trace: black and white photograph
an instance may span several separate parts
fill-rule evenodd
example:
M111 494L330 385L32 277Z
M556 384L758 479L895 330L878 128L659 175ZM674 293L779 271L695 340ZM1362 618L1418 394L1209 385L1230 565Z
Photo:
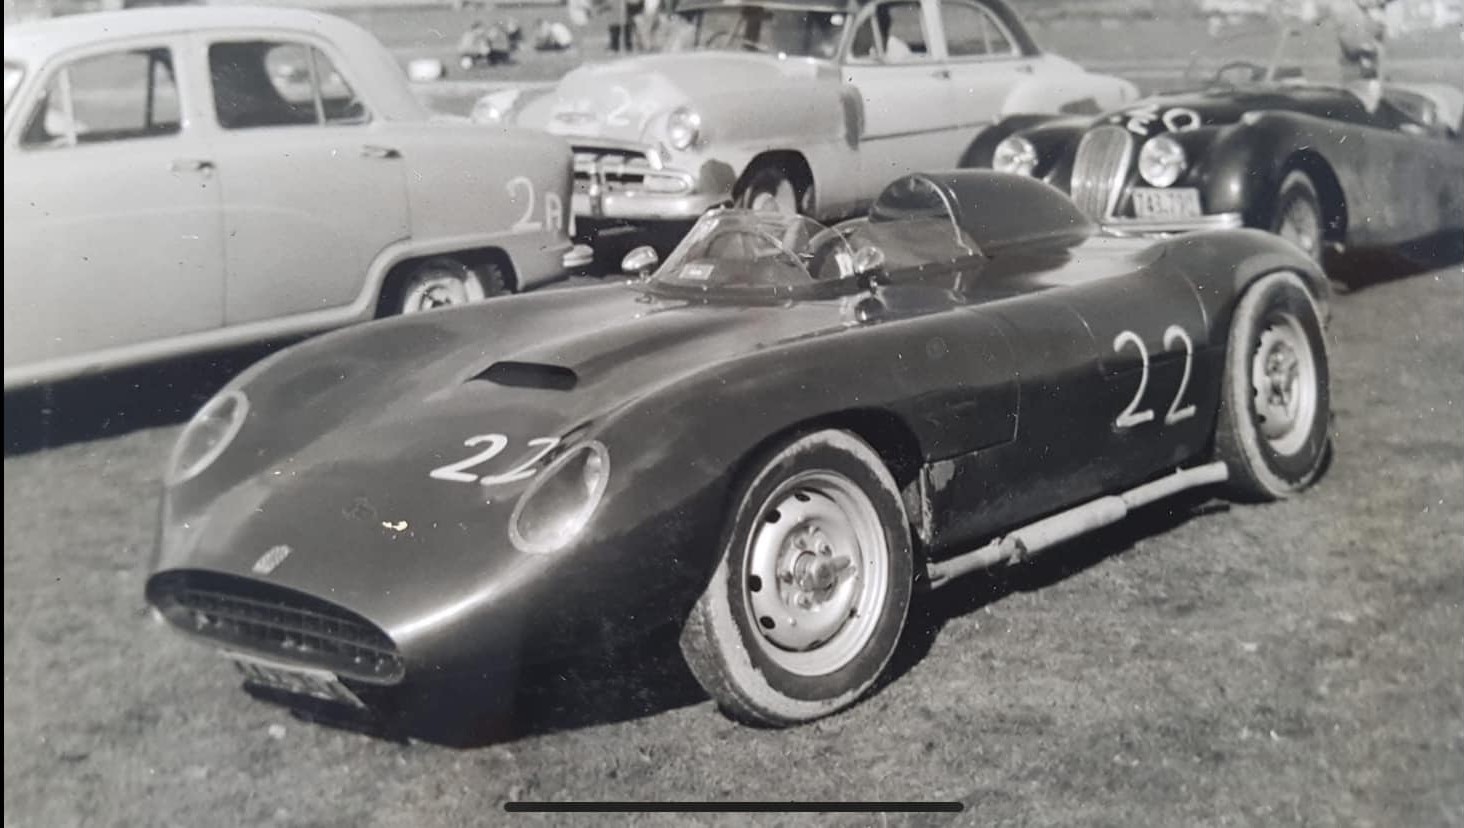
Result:
M5 0L4 824L62 826L1338 826L1464 826L1464 0Z

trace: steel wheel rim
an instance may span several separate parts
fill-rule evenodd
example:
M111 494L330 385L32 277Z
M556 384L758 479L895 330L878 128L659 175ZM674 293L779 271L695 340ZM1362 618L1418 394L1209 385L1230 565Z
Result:
M780 668L801 676L826 676L849 664L871 640L889 590L890 568L888 543L873 502L858 486L842 475L827 471L808 471L784 481L764 500L745 549L744 605L757 647Z
M1294 198L1287 203L1276 233L1295 245L1310 257L1315 258L1319 253L1321 230L1321 220L1317 212L1307 200Z
M458 275L443 271L430 273L415 280L410 284L403 298L402 313L414 313L465 304L482 298L481 291L475 291L470 281Z
M1256 427L1261 437L1280 455L1296 454L1308 440L1316 418L1318 401L1317 367L1312 346L1299 320L1290 314L1277 314L1267 319L1261 332L1251 365L1251 383Z

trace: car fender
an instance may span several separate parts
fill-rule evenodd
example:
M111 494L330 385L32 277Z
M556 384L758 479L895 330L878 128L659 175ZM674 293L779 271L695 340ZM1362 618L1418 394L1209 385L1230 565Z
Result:
M1021 114L1040 113L1094 115L1117 108L1139 97L1138 89L1132 82L1114 76L1091 73L1081 70L1067 61L1045 55L1037 64L1034 74L1014 87L1003 103L1001 113L1003 117Z
M1330 318L1331 289L1330 282L1322 268L1284 239L1256 229L1237 229L1193 232L1163 241L1164 266L1191 283L1202 306L1213 345L1222 345L1230 324L1230 317L1239 298L1252 283L1271 272L1288 271L1298 274L1312 291L1324 322Z

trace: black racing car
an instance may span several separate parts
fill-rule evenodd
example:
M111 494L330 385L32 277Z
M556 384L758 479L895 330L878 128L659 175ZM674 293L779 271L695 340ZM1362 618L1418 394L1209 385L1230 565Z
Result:
M909 175L888 185L867 217L828 229L804 217L729 208L706 215L657 270L646 249L627 257L645 276L614 284L545 292L366 325L305 342L251 367L204 407L181 435L168 467L157 559L146 585L147 600L178 629L225 652L256 686L363 707L434 697L440 687L512 688L519 664L607 646L674 622L690 669L721 708L743 720L780 725L807 721L850 706L870 689L894 652L915 589L951 583L964 572L1020 560L1182 490L1222 484L1244 499L1286 498L1317 479L1330 441L1325 277L1290 244L1255 230L1222 231L1162 242L1101 237L1063 194L1031 179L979 170Z
M1342 86L1306 82L1290 72L1241 60L1224 65L1210 82L1191 89L1158 94L1098 116L1011 116L980 133L961 164L1033 176L1068 192L1083 213L1113 234L1156 236L1201 229L1252 227L1280 234L1318 260L1327 248L1400 248L1442 244L1464 256L1464 91L1445 84L1382 84L1378 101L1369 100L1367 84Z

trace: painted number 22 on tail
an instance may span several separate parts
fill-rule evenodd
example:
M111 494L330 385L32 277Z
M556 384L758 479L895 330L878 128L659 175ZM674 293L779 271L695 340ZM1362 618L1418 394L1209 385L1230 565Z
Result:
M1139 409L1148 386L1150 371L1150 355L1140 336L1132 331L1124 330L1115 337L1113 347L1115 352L1121 351L1127 346L1131 346L1139 352L1141 360L1141 374L1138 388L1128 405L1115 419L1115 427L1126 429L1154 420L1155 414L1153 409ZM1164 425L1171 425L1193 417L1197 411L1193 404L1181 405L1192 374L1194 355L1193 340L1180 325L1170 325L1164 332L1163 339L1164 347L1171 350L1182 343L1185 352L1183 376L1163 420Z

